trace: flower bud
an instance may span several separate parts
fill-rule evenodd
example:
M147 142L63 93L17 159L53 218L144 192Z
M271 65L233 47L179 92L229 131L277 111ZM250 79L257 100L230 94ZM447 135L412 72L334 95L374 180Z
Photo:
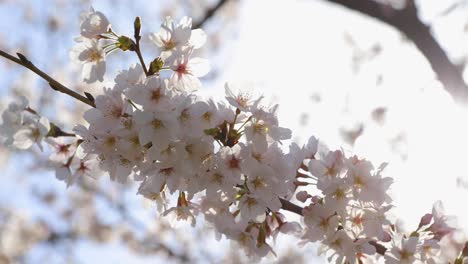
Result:
M130 50L131 51L135 51L135 43L130 38L125 36L122 36L118 38L116 45L116 47L124 51Z
M139 37L140 36L141 24L141 19L138 15L135 19L134 24L134 32L135 38Z
M433 216L431 215L433 214L426 214L421 218L418 228L422 228L420 227L430 224L431 221Z
M164 61L159 57L155 58L150 64L149 70L149 74L152 75L159 72L163 67L164 65Z

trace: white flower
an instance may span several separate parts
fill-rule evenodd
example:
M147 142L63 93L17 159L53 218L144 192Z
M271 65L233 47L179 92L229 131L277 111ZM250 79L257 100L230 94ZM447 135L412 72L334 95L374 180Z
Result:
M41 150L42 150L41 142L48 133L50 129L50 124L47 118L43 117L31 119L23 123L23 126L13 135L14 141L12 145L19 149L29 149L36 142Z
M184 205L173 207L167 210L163 213L163 216L167 216L169 218L169 222L174 228L176 225L177 221L183 220L191 222L190 223L193 228L196 224L196 220L195 215L197 215L199 210L197 206L192 203L187 204L189 205Z
M266 219L266 215L267 205L263 202L261 198L250 194L244 194L239 201L240 217L240 223L247 223L250 221L254 221L260 223Z
M186 154L184 161L186 163L191 167L195 169L196 168L204 169L206 171L213 167L214 158L214 150L213 152L214 147L212 141L208 141L200 140L198 138L189 139L185 140L185 145L184 147Z
M226 96L225 97L228 102L234 107L241 110L241 111L250 112L252 107L258 105L263 96L256 97L251 93L252 87L246 87L241 90L234 85L235 89L233 89L233 85L226 83L225 86L225 92Z
M432 213L433 219L433 223L429 228L430 231L434 233L434 239L439 240L439 241L446 235L450 233L455 230L451 225L454 225L454 217L449 216L445 215L444 208L441 201L437 201L433 206Z
M105 53L101 42L93 39L79 38L77 44L72 48L70 52L70 56L72 60L83 65L82 74L82 79L87 83L92 83L98 81L102 82L106 70Z
M439 241L438 241L434 239L428 239L430 240L425 240L418 250L420 253L421 257L421 261L425 261L427 263L440 263L440 261L439 257L441 252L440 247Z
M60 180L66 182L67 188L75 183L77 179L86 176L95 179L99 176L103 174L103 171L99 169L99 163L98 159L96 155L91 154L86 156L86 158L82 159L75 157L71 160L67 160L60 162L55 165L56 171L56 178Z
M160 197L160 193L161 193L164 186L164 179L161 177L149 176L144 178L144 180L140 185L138 190L138 194L140 194L147 198L152 200L161 198ZM146 174L150 172L150 171L144 172L141 173Z
M82 21L80 27L81 35L86 38L97 38L101 34L107 33L110 24L108 20L104 14L98 11L96 11L91 7L89 11L81 15Z
M405 264L414 263L416 259L416 252L418 241L417 237L412 236L408 238L401 237L401 240L394 240L395 244L391 249L390 252L385 254L385 264Z
M266 166L260 166L248 172L247 173L247 186L250 192L261 199L267 206L270 210L275 211L279 210L281 205L278 197L281 192L280 183L276 176L275 172L270 168Z
M66 183L67 187L71 186L74 180L70 167L68 163L58 163L56 164L55 165L55 175L58 180L63 181Z
M114 80L116 84L114 88L115 89L121 92L127 89L130 89L142 83L145 79L145 75L142 66L139 64L132 64L128 70L124 70L119 72L114 79Z
M134 115L134 119L136 123L139 127L139 138L141 145L145 145L151 142L153 147L158 148L165 149L168 145L171 140L177 139L178 131L177 122L172 113L160 112L152 112L144 111L146 112L137 111Z
M193 103L189 106L189 112L191 119L189 126L193 127L188 134L188 136L198 138L204 135L204 130L207 129L212 128L218 125L218 113L216 104L213 100L206 101L197 101Z
M344 180L340 178L338 178L328 183L327 188L322 188L322 192L325 196L326 206L332 208L339 213L344 213L345 210L351 199L352 199L351 190L348 184L346 184Z
M161 79L157 76L152 76L146 80L144 84L134 86L128 89L126 93L129 99L130 99L137 104L141 105L145 111L170 111L173 107L173 100L171 100L173 96L173 92L168 89L166 80Z
M99 156L100 160L99 164L99 168L108 173L112 181L117 181L120 183L126 183L127 179L132 173L132 168L136 165L130 161L120 154L112 153L113 154Z
M2 114L2 123L0 126L0 133L2 137L2 141L7 145L12 145L14 141L14 136L16 133L22 126L23 125L24 113L21 109L21 111L12 111L9 106L9 109L5 110Z
M321 204L313 204L304 208L302 211L304 217L303 220L306 227L306 231L302 238L306 241L314 242L322 239L328 235L332 234L337 230L338 224L338 218L333 209L335 208L326 207Z
M314 159L318 149L318 139L313 136L311 136L308 141L306 145L303 148L305 158L310 159Z
M376 237L384 241L385 232L384 227L392 224L386 215L393 206L391 205L386 206L379 206L372 208L365 208L363 211L362 220L363 234L369 237Z
M170 79L170 84L176 89L180 91L191 92L198 90L201 86L201 83L198 77L202 77L208 73L210 69L209 65L207 61L201 58L196 57L194 58L190 58L193 50L191 49L187 49L182 51L178 50L175 54L175 60L170 65L170 67L174 72Z
M223 193L219 192L212 195L204 197L201 203L201 209L204 215L206 220L214 225L216 231L225 233L228 230L235 228L236 226L234 215L230 213L229 208L232 199L228 198Z
M308 167L311 173L318 178L317 188L324 189L335 180L336 177L340 176L341 171L344 167L343 155L341 151L337 150L338 151L332 151L328 152L326 156L321 160L314 159L310 160Z
M209 171L210 172L205 173L203 177L205 181L202 185L206 186L206 191L207 197L211 197L219 191L221 191L231 196L235 194L235 186L242 183L239 177L237 180L227 176L218 170L214 169Z
M49 158L51 161L60 162L67 162L68 159L74 155L76 148L76 142L69 140L64 139L66 138L60 137L58 138L49 138L46 140L48 144L52 146L54 150L54 151Z
M249 123L245 128L245 133L247 140L251 142L258 151L266 151L269 145L275 142L279 142L282 140L289 139L291 136L291 130L278 126L278 121L276 116L277 106L276 105L266 111L261 109L253 113Z
M232 178L235 183L241 179L241 165L243 161L241 155L241 146L238 144L231 147L222 147L217 154L217 165L221 173L227 177Z
M321 242L323 243L318 253L319 254L329 251L328 256L329 254L328 260L329 262L340 263L348 263L352 264L359 263L357 259L357 254L360 253L360 254L370 252L369 248L373 246L368 245L365 240L363 241L354 241L348 234L345 230L341 229L329 235Z
M77 179L75 178L86 177L84 176L89 177L95 179L96 179L104 173L99 167L99 160L97 156L92 154L91 154L86 156L86 157L82 159L78 158L73 159L71 165L72 170L74 170L73 178Z
M168 57L175 57L170 55L172 55L174 50L182 50L185 48L189 48L198 49L205 43L206 39L206 35L201 29L191 30L192 24L192 19L188 17L183 17L179 23L176 25L171 17L166 17L164 22L161 26L161 28L159 32L150 35L150 40L157 46L163 49L162 56L166 61L166 63L170 63L173 61Z
M85 112L84 117L86 121L90 124L91 129L95 129L98 131L106 131L111 130L117 127L122 127L123 123L123 118L127 114L131 113L131 105L125 99L120 92L113 89L104 89L104 94L97 96L95 99L96 108L92 108Z

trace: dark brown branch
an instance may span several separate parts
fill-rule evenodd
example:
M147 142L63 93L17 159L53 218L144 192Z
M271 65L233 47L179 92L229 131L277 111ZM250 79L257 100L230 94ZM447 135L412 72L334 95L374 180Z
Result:
M371 0L326 0L326 1L340 5L374 18L395 28L407 36L416 46L426 58L430 64L437 77L456 101L465 103L468 99L468 87L463 78L461 71L452 63L443 49L432 35L429 27L420 21L418 15L418 11L413 1L410 0L405 8L400 10L394 9L390 6L378 3ZM404 63L404 57L401 62Z
M302 210L303 208L289 201L280 198L280 201L282 205L281 209L286 210L295 213L302 216Z
M202 19L192 25L192 29L193 27L194 29L203 27L203 26L210 18L214 16L217 11L226 3L230 0L220 0L216 5L208 9Z
M375 247L376 248L376 252L381 255L385 255L385 253L387 250L388 249L384 246L375 241L369 241L369 244Z
M57 91L68 95L76 99L93 107L95 107L94 102L88 98L79 94L72 90L66 87L48 75L39 69L23 55L17 52L18 58L15 57L1 50L0 51L0 56L4 57L9 60L14 62L27 68L48 82L51 88Z

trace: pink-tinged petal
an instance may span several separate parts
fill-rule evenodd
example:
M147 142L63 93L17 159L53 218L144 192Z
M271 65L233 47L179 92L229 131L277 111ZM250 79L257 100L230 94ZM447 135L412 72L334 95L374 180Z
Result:
M197 77L201 77L207 74L210 70L210 66L208 61L204 59L196 57L190 59L187 66L190 70L190 73Z
M34 143L33 138L32 140L31 130L28 128L23 128L16 132L13 138L14 138L14 140L13 144L16 148L21 149L29 149Z
M309 170L312 174L313 175L317 177L322 177L327 171L327 169L320 160L311 160L309 163L309 167L308 165Z
M49 132L50 128L50 123L48 119L44 117L41 117L39 120L38 125L39 125L38 127L42 136L43 134L44 136Z
M280 232L286 234L299 234L302 230L302 228L300 224L296 222L287 222L280 227Z
M142 145L145 145L153 141L154 132L150 127L146 126L141 129L140 128L139 135L139 140Z
M200 29L196 29L191 31L191 36L189 42L191 46L195 49L198 49L204 45L206 41L207 37L206 33L202 30Z
M92 108L85 112L83 118L90 124L91 124L95 123L102 118L103 118L102 112L99 110L95 108Z

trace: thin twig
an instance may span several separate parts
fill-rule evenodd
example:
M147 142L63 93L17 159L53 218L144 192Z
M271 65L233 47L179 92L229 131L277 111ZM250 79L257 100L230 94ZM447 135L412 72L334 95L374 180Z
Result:
M50 129L47 135L47 137L51 137L55 138L60 137L76 137L76 135L72 133L69 133L64 131L59 127L55 124L51 122L50 125Z
M11 55L0 49L0 56L4 57L9 60L14 62L30 70L48 82L51 88L57 91L68 95L76 99L93 107L95 107L95 103L86 97L81 95L70 89L66 87L48 75L39 69L23 55L17 52L18 58Z
M208 9L202 19L197 22L193 24L192 28L199 28L203 27L203 26L223 5L229 1L230 0L220 0L216 5Z

